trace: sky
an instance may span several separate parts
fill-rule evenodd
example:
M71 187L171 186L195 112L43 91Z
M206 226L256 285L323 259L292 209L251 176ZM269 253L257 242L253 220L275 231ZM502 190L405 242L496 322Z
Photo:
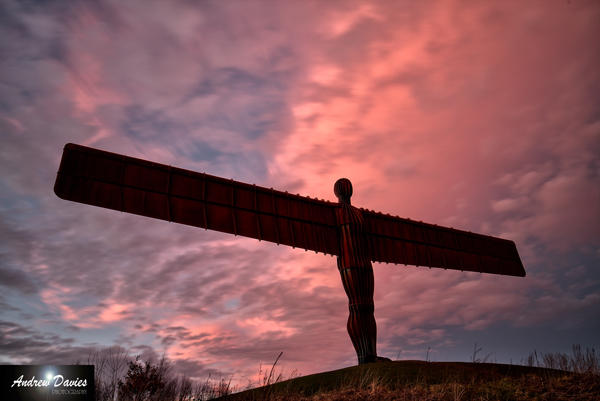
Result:
M448 1L300 2L250 1L28 1L0 0L0 363L67 364L118 349L144 357L166 354L177 372L200 378L234 375L233 383L255 380L260 367L272 364L280 353L283 370L304 375L355 365L356 355L346 331L347 302L334 257L64 201L52 192L64 144L74 143L283 191L334 201L333 184L342 176L353 181L355 206L515 241L528 276L522 278L375 263L375 315L378 326L378 354L395 360L470 361L476 347L482 349L475 357L503 363L519 363L532 352L569 352L574 344L600 349L600 4L594 1L460 2Z

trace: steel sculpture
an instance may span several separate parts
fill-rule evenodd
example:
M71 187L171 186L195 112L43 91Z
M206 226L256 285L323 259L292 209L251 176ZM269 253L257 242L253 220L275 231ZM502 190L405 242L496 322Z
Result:
M67 200L168 221L242 236L336 256L344 289L349 299L349 316L347 328L360 364L377 362L388 359L377 356L373 297L374 289L374 277L371 262L401 264L524 277L525 271L515 245L512 241L434 225L351 206L352 186L348 179L340 179L335 183L334 190L339 202L332 202L301 196L156 163L74 144L66 144L54 188L57 197Z

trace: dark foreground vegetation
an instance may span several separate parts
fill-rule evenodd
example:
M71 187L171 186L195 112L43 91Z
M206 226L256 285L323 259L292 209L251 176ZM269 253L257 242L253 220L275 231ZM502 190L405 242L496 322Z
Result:
M398 361L352 367L313 375L296 377L296 373L292 372L287 380L277 367L278 357L273 366L265 370L260 369L257 382L248 381L244 386L232 385L233 377L199 379L173 374L169 361L166 357L141 363L138 358L132 361L127 354L122 352L101 357L92 355L87 363L96 365L96 400L160 400L171 401L220 399L237 401L270 400L356 401L361 400L561 400L600 400L600 359L592 348L582 351L580 346L574 346L572 355L560 353L532 353L516 365L487 363L485 359L478 359L475 352L470 363L452 362Z

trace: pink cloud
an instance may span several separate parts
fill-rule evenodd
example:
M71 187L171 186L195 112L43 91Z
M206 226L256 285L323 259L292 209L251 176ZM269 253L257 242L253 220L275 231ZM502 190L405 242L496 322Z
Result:
M141 10L126 1L111 4L111 19L83 5L76 6L64 26L48 12L23 19L40 44L13 47L44 55L55 30L63 33L64 58L9 71L17 89L1 88L16 106L1 120L20 135L12 135L2 159L5 184L18 201L1 204L0 232L11 250L7 258L24 274L35 273L38 281L21 279L13 291L36 293L42 312L80 329L79 343L90 333L109 332L97 345L123 344L139 352L164 350L183 366L252 374L260 363L271 364L282 350L288 364L306 374L356 363L346 330L347 304L334 258L64 202L52 196L51 187L62 145L77 142L133 156L332 201L334 181L345 176L354 183L353 205L515 240L529 275L524 279L374 264L380 352L422 358L428 346L442 353L463 346L465 336L532 329L545 335L544 327L564 321L593 337L584 321L599 304L594 280L588 280L597 257L599 220L597 95L589 89L598 87L598 54L590 40L599 20L599 7L590 3L544 5L530 4L476 4L460 9L450 3L363 3L272 5L249 3L241 14L233 3L196 8L184 3L153 3ZM33 87L41 94L29 104L21 96Z

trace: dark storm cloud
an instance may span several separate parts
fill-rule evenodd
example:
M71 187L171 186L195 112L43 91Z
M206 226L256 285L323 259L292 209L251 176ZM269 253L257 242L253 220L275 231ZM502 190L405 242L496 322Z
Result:
M0 280L3 286L7 287L7 289L17 289L25 293L32 293L36 292L36 287L29 278L27 274L17 269L3 266L0 266Z
M21 269L22 263L30 259L30 253L33 248L31 244L33 239L28 231L20 230L14 226L19 223L15 221L8 216L14 209L18 210L18 206L13 209L9 207L0 209L0 238L2 238L2 244L0 244L0 286L5 287L5 291L14 290L27 294L32 294L37 292L38 287L36 278ZM13 220L12 224L8 220Z
M0 321L0 348L3 354L20 360L27 359L31 360L36 359L41 359L48 361L56 358L63 361L65 356L75 356L74 352L76 347L71 346L76 341L72 338L65 338L56 334L40 332L30 327L20 325L16 323L4 321Z

